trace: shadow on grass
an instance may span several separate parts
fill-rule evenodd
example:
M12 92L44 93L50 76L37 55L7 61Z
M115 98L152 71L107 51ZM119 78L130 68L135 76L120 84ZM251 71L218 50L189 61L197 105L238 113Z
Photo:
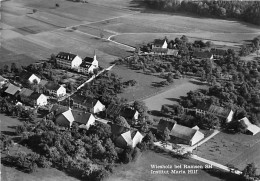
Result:
M238 181L243 181L244 179L240 176L230 172L226 172L213 168L211 169L202 169L210 175L215 177L219 178L224 181L229 181L233 180Z
M189 82L194 84L197 85L208 85L208 83L204 83L199 81L189 80Z

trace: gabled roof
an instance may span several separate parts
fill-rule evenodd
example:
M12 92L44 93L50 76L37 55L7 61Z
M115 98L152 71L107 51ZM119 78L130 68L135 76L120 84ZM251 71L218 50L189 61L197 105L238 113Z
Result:
M15 95L17 92L21 90L20 88L10 83L8 86L8 87L5 91L5 93L12 94L10 95Z
M194 51L193 53L193 57L200 58L207 58L208 59L212 57L212 53L208 51Z
M28 97L33 100L37 100L42 94L40 93L34 92Z
M72 111L72 112L75 122L77 122L77 123L86 125L88 123L89 119L90 118L92 114L90 113L85 112L81 112L73 110Z
M73 61L74 59L77 55L69 53L63 52L61 52L57 54L56 58L65 59L63 60Z
M80 67L87 68L89 68L91 65L92 64L84 61L80 64Z
M158 124L157 126L157 130L160 132L164 132L164 131L166 128L166 126L169 130L170 132L172 130L175 123L176 122L166 121L168 120L161 119Z
M71 125L75 120L74 117L72 113L71 109L70 109L66 111L61 114L70 122Z
M56 116L70 109L69 108L69 107L56 104L53 104L51 107L49 112L51 112L49 113L53 112L55 116Z
M246 129L254 135L258 133L259 131L260 133L260 128L257 126L251 123L247 117L245 117L243 118L239 120L238 120L242 125L246 127Z
M57 91L60 87L60 85L54 82L49 82L45 85L46 89Z
M115 124L111 124L111 131L113 135L119 135L126 132L130 130L129 128Z
M166 40L164 39L160 40L162 39L155 39L153 43L155 44L153 45L162 46Z
M34 91L26 88L22 88L20 92L19 93L20 96L29 97Z
M223 56L227 54L227 50L221 49L212 48L210 52L214 55L218 55Z
M39 85L44 86L49 82L46 80L41 80L39 84Z
M87 64L92 64L92 63L94 60L94 58L92 57L85 57L83 61L84 62Z
M78 104L80 104L84 106L89 108L93 108L96 104L98 101L98 100L88 96L78 95L80 94L75 94L71 96L71 99Z
M180 125L179 125L176 123L171 131L170 135L186 140L190 141L191 140L198 130L192 129L191 128Z
M41 77L39 76L38 76L35 74L31 73L27 71L22 71L19 75L20 79L25 80L29 80L29 78L33 75L39 78Z
M124 107L123 109L122 107L119 114L125 118L128 119L132 119L137 111L128 107Z
M122 110L123 105L114 104L110 104L106 110L106 114L112 116L112 117L116 117L120 114L121 108Z

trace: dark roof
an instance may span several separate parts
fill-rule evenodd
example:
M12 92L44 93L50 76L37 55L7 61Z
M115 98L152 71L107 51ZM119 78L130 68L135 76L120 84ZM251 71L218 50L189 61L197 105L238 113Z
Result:
M223 56L227 54L227 50L219 49L214 49L216 48L212 49L211 48L211 53L214 55L219 55Z
M212 53L208 51L194 51L193 53L193 57L200 58L211 58L212 57Z
M88 96L78 95L80 94L75 94L71 96L71 98L73 101L74 102L81 105L85 106L89 108L93 108L96 104L98 101L98 100Z
M61 52L57 54L56 58L60 58L66 60L72 61L77 55L69 53L63 52Z
M91 63L83 61L80 65L80 67L87 68L89 68L91 65Z
M94 58L92 57L85 57L83 61L84 62L87 64L92 64L92 63L94 60Z
M80 112L78 111L72 110L73 118L74 116L75 122L76 122L80 124L85 124L83 125L87 124L91 115L91 113L84 112Z
M168 51L168 49L164 48L153 48L151 51L155 53L167 53Z
M39 78L41 77L33 73L30 73L30 72L23 70L25 71L22 71L19 75L20 79L23 80L28 80L33 74Z
M69 107L56 104L53 104L55 105L51 105L53 106L51 107L49 112L51 113L52 111L56 117L58 115L69 110Z
M175 124L172 130L171 131L170 135L175 137L190 141L193 137L197 131L197 130L187 127L181 125Z
M19 93L20 96L29 97L34 91L26 88L22 88L22 89Z
M126 107L125 107L121 109L119 114L125 118L128 119L132 119L134 116L136 112L136 110Z
M28 97L31 98L29 99L36 100L40 97L41 93L34 92Z
M162 39L155 39L154 41L154 45L161 46L164 44L165 40L165 39L160 40Z
M219 116L224 117L226 118L230 112L232 110L229 108L224 108L220 106L212 105L214 104L205 103L201 103L197 105L197 109L203 110L208 112L212 114L218 115Z
M106 114L113 117L117 117L120 113L121 109L122 109L123 105L111 104L110 104L106 110Z
M111 124L111 131L113 135L119 135L126 132L130 130L129 128L115 124Z
M158 124L157 126L157 130L160 132L165 132L163 131L167 128L166 127L170 130L168 131L171 131L175 123L175 122L168 121L163 119L161 119Z
M46 89L53 90L57 91L60 87L60 85L54 82L49 82L45 85Z

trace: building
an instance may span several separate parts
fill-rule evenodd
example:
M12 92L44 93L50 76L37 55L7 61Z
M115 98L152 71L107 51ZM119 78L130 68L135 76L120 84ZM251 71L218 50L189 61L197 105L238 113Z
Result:
M162 39L155 39L153 43L152 44L152 49L157 48L167 49L168 45L168 44L166 39L160 40Z
M48 94L51 95L52 95L56 97L61 97L65 95L66 95L66 90L63 86L53 82L47 82L49 83L45 84L46 92L50 93Z
M9 84L7 88L4 92L6 95L13 97L13 96L17 96L20 91L21 91L20 87L14 85L10 83Z
M237 121L239 122L246 128L247 132L248 133L254 135L260 132L260 127L257 126L251 123L247 117L245 117Z
M213 60L213 54L211 52L207 51L194 51L192 55L192 59L193 58L198 60L205 59Z
M220 106L218 106L211 104L203 103L199 103L195 110L196 114L206 115L207 114L211 114L216 116L223 120L227 123L231 122L233 118L234 113L232 109L228 108L224 108Z
M82 62L82 59L78 56L74 54L62 52L61 52L57 54L56 58L56 62L59 67L67 69L71 69L78 68Z
M210 52L212 53L214 58L222 58L227 55L227 50L222 49L212 48Z
M19 93L19 97L20 101L25 103L26 102L30 102L30 98L29 100L30 95L35 91L26 88L22 88L20 92Z
M125 148L131 146L129 147L135 148L138 143L142 143L141 142L144 136L138 131L136 130L130 130L128 131L123 133L115 139L115 145L121 148Z
M89 57L85 57L85 58L82 63L78 68L78 72L84 73L85 74L94 73L94 69L97 69L98 67L98 62L96 56L96 54L94 54L93 58Z
M24 71L20 74L20 78L19 76L20 80L21 80L25 82L26 81L30 81L28 82L32 84L35 83L39 84L41 80L40 77L34 74L30 73L26 71Z
M95 123L95 117L90 113L76 111L69 109L68 110L56 116L55 121L57 125L64 127L71 127L71 126L74 121L79 124L79 127L82 128L89 129L89 127Z
M47 105L48 101L47 103L47 97L43 94L35 92L33 93L29 96L29 98L31 101L29 103L30 105L35 106L42 106Z
M75 94L71 96L71 101L73 106L78 108L87 110L87 111L95 114L97 113L105 110L105 106L98 100L88 96L78 95L80 94Z
M171 142L177 144L184 144L192 146L200 141L204 138L204 134L199 131L200 130L190 128L185 126L180 125L176 123L161 119L157 127L157 131L162 134L166 128L168 128L170 132L170 138L169 142Z
M4 85L7 83L8 79L6 79L0 75L0 90L3 86Z

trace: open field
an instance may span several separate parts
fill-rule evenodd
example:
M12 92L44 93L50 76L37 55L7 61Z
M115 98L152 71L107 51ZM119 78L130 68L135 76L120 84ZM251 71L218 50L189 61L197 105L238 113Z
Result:
M101 32L104 36L103 38L107 38L112 35L114 35L114 33L103 30L96 27L88 26L89 25L85 25L77 27L79 31L92 35L99 37L100 37Z
M1 132L5 134L11 134L11 133L13 134L15 130L15 127L19 125L23 125L21 124L23 123L16 118L14 118L7 116L6 116L2 114L0 114L0 118Z
M258 168L257 171L260 175L260 157L259 153L260 149L260 143L259 141L260 137L260 133L254 136L243 134L229 134L221 132L217 135L205 143L201 145L195 153L197 155L224 165L228 164L232 164L242 170L248 163L255 162Z
M177 79L179 80L174 80L173 87L168 90L158 94L154 96L152 96L144 100L145 103L149 110L156 110L160 111L162 105L166 104L170 105L178 103L176 102L180 97L181 96L186 96L186 95L189 91L193 91L199 89L205 89L209 86L196 84L193 82L189 81L189 79Z
M109 177L106 181L141 181L191 181L189 180L196 181L217 181L222 179L220 179L212 176L202 170L199 170L197 174L151 174L151 170L158 170L156 169L151 169L151 165L155 164L158 165L182 165L186 164L191 165L203 164L194 160L181 160L174 158L170 157L167 153L156 153L149 151L147 152L142 154L136 162L128 164L129 165L123 165L117 168L113 175Z

